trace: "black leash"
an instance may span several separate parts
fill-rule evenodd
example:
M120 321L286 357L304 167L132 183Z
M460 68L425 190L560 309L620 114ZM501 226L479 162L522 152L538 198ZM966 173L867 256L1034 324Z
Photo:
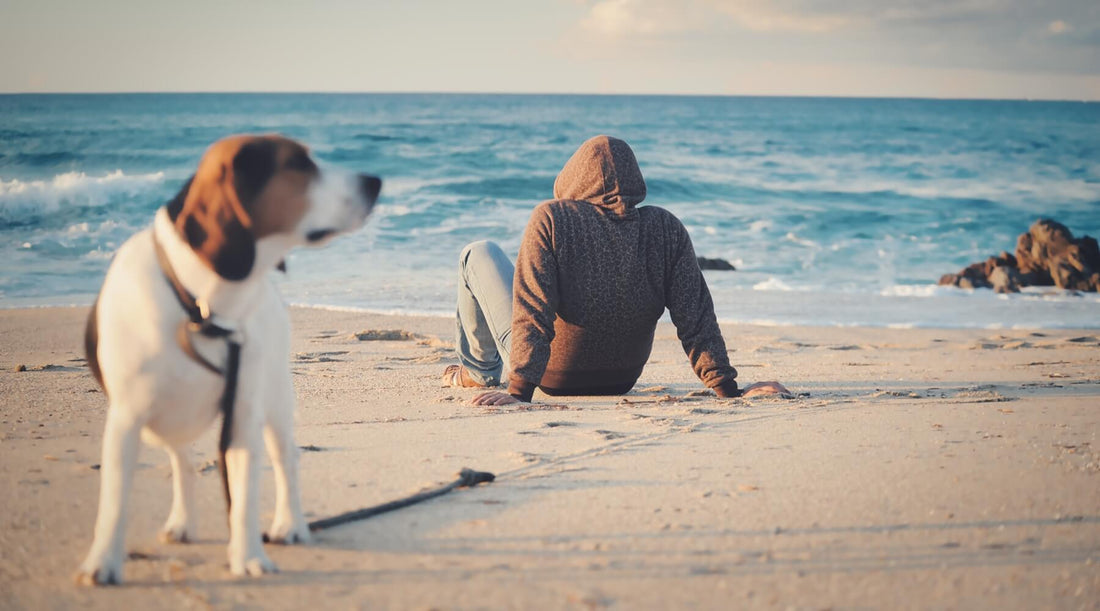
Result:
M219 470L222 478L224 494L227 505L227 512L231 509L232 503L225 456L231 440L235 398L238 379L241 344L226 337L227 347L227 358L225 375L226 383L220 403L220 407L223 417L218 446Z
M232 505L225 455L231 442L234 407L239 373L241 343L233 339L235 331L218 325L212 319L212 315L182 284L171 265L166 252L154 232L153 240L157 258L163 275L173 291L180 305L188 316L188 320L182 321L176 333L177 343L187 356L208 370L225 378L225 385L219 405L223 418L218 445L219 467L228 511ZM227 346L227 358L224 370L208 360L195 349L191 338L194 333L211 338L224 339Z
M405 507L446 494L457 488L472 487L482 483L488 483L495 480L495 474L463 468L455 481L443 486L425 491L400 499L375 506L352 511L327 518L316 520L309 523L309 531L317 531L360 520Z

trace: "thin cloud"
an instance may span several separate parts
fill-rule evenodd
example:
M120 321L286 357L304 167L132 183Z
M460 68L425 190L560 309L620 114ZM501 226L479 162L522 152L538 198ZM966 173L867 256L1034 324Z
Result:
M682 2L672 2L660 0L600 0L592 5L580 24L581 28L585 30L614 37L634 35L658 35L673 34L701 30L707 25L702 16L702 4L695 0L686 0Z
M1097 11L1081 0L1059 0L1038 4L1023 0L597 0L586 4L589 9L579 24L583 30L613 36L639 35L657 37L671 34L738 29L756 32L824 33L844 30L899 27L935 28L950 25L989 26L1009 21L1027 29L1023 21L1035 19L1052 34L1062 34L1074 28L1060 16L1052 20L1059 10L1067 9L1080 14L1081 18L1096 21Z
M1064 21L1060 20L1056 20L1049 23L1047 27L1048 32L1052 34L1058 35L1066 33L1070 31L1072 27Z

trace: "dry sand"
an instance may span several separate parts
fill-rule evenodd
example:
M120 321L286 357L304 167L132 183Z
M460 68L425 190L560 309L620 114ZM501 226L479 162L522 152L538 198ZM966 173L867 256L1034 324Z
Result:
M131 498L126 586L101 589L76 588L70 578L90 544L98 486L97 459L106 403L81 359L82 309L0 310L0 387L2 391L0 590L8 608L656 608L1097 608L1100 604L1100 347L1096 331L976 331L723 327L743 382L777 378L802 395L793 400L724 400L702 395L670 326L662 324L652 359L636 389L626 398L551 399L537 394L534 406L487 409L468 405L474 391L440 388L439 373L452 360L450 320L295 309L294 369L299 401L297 416L305 504L311 519L388 500L446 481L464 465L497 473L497 483L460 491L415 507L321 533L312 546L268 548L283 573L258 579L233 579L225 568L226 527L217 471L206 464L199 479L200 542L189 545L161 545L155 537L170 504L169 468L162 451L145 448ZM359 340L356 331L407 330L411 339ZM214 430L195 443L200 465L215 456ZM268 469L263 481L265 518L270 519L272 486Z

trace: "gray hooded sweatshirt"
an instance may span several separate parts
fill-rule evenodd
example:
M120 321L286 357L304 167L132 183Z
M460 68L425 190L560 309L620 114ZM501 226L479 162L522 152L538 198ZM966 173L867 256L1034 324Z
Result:
M667 307L678 336L697 376L720 396L737 396L736 372L729 364L726 349L714 312L712 298L698 265L687 230L674 215L656 206L635 207L646 198L646 186L632 150L624 141L600 135L585 142L565 165L554 185L554 198L535 208L526 228L515 268L509 393L525 401L530 400L536 385L549 395L622 394L634 386L650 354L657 322Z

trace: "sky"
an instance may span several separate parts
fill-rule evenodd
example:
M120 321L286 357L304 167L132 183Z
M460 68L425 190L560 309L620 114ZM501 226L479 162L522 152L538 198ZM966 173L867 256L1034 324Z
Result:
M159 0L0 0L0 92L322 91L327 92L466 92L843 96L1100 100L1100 0L321 0L309 1Z

